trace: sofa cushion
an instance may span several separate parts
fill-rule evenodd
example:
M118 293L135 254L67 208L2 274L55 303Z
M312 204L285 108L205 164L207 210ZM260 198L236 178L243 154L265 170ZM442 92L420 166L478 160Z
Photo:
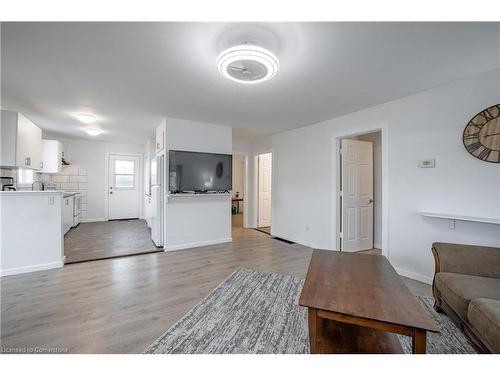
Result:
M500 300L489 299L485 298L477 298L479 299L474 299L470 302L467 315L470 323L475 330L486 343L491 351L496 353L500 353Z
M441 296L450 307L465 321L467 320L468 307L471 300L478 298L486 298L500 300L500 279L452 273L441 272L435 275L435 284L441 294Z

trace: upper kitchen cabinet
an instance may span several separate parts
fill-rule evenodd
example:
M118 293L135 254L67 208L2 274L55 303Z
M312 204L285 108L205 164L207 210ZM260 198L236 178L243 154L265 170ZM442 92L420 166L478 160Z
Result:
M42 139L42 158L41 173L61 173L62 169L62 161L61 163L62 155L62 145L60 141L54 140L50 140Z
M1 110L1 157L0 164L2 168L28 168L37 170L41 169L42 141L42 132L40 128L19 112L5 110Z
M163 153L165 148L166 125L166 120L163 120L160 124L156 129L156 152L159 153Z

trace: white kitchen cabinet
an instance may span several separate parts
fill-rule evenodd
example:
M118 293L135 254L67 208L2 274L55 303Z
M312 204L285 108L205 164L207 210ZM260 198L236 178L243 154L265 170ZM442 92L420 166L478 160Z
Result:
M62 145L60 141L54 140L50 140L42 139L42 161L41 168L40 172L45 173L61 173L62 169L62 165L61 161L62 155Z
M19 112L5 110L1 110L1 145L2 147L0 164L2 168L26 168L38 170L41 169L42 139L42 133L40 128Z
M65 234L70 230L73 225L73 205L75 196L71 194L71 196L63 198L62 207L62 218L63 230L63 234Z
M166 120L163 120L160 124L156 129L156 152L162 154L164 151L165 147L166 127Z

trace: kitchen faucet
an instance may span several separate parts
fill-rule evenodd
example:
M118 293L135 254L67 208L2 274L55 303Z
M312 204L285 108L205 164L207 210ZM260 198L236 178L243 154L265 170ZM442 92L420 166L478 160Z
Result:
M42 181L34 181L32 184L32 191L34 191L34 185L38 183L40 184L41 188L40 190L44 190L44 185Z

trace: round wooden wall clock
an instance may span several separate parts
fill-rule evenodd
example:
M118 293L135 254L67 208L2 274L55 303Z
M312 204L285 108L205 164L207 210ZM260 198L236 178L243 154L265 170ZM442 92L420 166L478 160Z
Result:
M497 104L482 111L473 117L464 129L463 138L464 145L468 152L478 159L488 162L495 163L500 163L500 104Z

